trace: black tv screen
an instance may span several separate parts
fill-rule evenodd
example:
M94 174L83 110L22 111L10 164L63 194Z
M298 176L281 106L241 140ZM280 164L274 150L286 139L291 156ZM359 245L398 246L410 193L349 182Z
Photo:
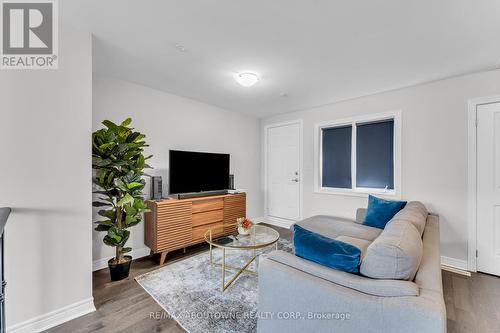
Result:
M170 150L169 155L169 194L176 194L194 192L224 190L228 189L230 162L230 154L210 153Z

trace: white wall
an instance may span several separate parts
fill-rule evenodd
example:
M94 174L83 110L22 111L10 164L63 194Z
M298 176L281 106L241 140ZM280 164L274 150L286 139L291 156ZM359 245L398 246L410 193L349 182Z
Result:
M8 327L24 332L31 332L60 321L92 310L91 241L91 151L90 145L92 84L91 35L75 31L64 25L60 25L59 70L0 70L0 143L1 158L0 167L0 206L11 206L13 211L6 228L6 303Z
M370 114L402 109L402 198L409 200L419 200L424 202L430 210L439 214L441 218L441 233L442 255L459 260L467 260L467 99L483 96L500 94L500 70L464 76L347 101L263 119L261 125L296 119L304 119L304 162L303 179L304 217L319 214L329 214L354 218L356 207L366 206L366 198L314 193L314 124L318 122L349 117L356 115Z
M105 77L95 76L93 82L93 130L101 127L101 122L106 119L118 122L128 117L133 117L133 127L146 134L146 141L151 147L145 152L154 156L148 163L155 168L146 172L150 174L161 175L164 181L164 189L168 188L166 182L168 178L168 153L170 149L230 153L231 157L231 171L235 176L235 187L247 190L247 214L251 217L262 216L262 201L260 197L260 128L258 119L139 85ZM105 258L113 257L113 249L102 243L103 233L93 232L93 256L95 268L107 266ZM128 243L134 250L133 256L146 255L149 251L144 244L143 222L132 229L131 237Z

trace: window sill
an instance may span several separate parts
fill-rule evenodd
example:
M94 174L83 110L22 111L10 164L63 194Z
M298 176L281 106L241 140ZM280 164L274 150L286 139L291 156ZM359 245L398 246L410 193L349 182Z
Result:
M392 198L392 199L400 197L395 190L391 190L385 191L387 190L369 189L351 189L329 188L317 188L313 193L322 194L335 195L346 196L367 197L370 195L374 195L382 197Z

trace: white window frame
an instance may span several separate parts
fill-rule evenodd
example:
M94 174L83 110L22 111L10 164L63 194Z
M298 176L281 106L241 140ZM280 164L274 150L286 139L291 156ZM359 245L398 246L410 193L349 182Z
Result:
M314 156L315 165L314 169L315 177L315 193L354 196L366 197L370 194L376 194L382 196L399 198L401 195L401 133L402 121L401 123L402 113L400 109L394 111L360 116L335 120L327 121L315 124L315 143ZM393 142L394 146L394 189L390 190L371 188L360 188L356 187L356 141L357 137L356 128L356 124L370 122L382 121L391 119L394 121L394 138ZM343 188L323 187L322 184L322 129L352 125L351 160L351 168L352 188Z

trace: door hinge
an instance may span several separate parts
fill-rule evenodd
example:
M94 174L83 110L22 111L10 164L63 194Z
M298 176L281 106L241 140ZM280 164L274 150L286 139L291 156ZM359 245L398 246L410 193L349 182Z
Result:
M476 118L475 121L475 126L478 127L478 118Z
M478 256L478 250L476 250L475 255L477 259Z

